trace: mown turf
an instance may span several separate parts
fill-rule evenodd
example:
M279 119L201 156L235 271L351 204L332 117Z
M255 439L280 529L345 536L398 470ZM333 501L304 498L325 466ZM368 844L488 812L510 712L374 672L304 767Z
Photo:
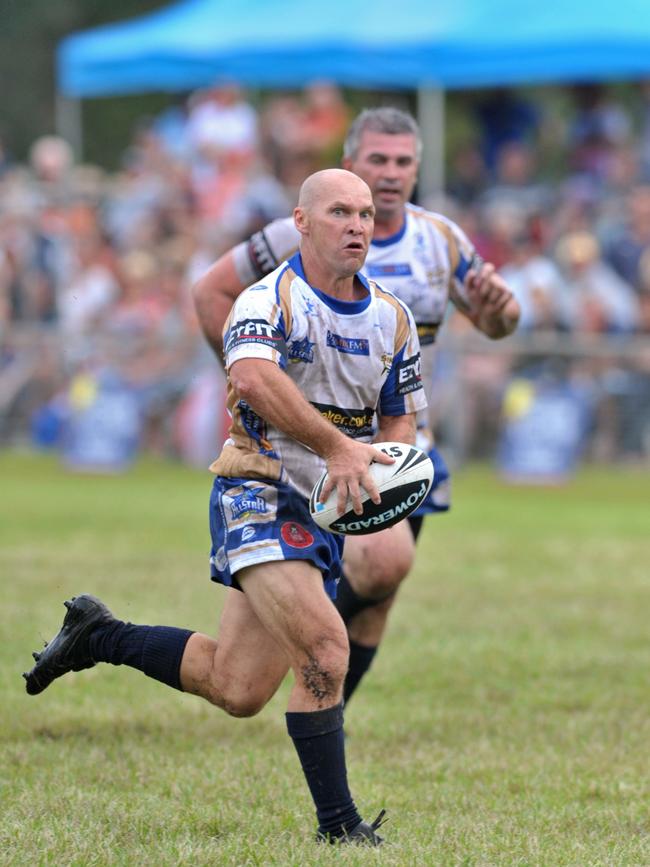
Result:
M389 811L383 850L332 850L312 843L313 811L283 719L287 685L255 720L232 720L199 700L169 690L134 671L105 666L63 678L39 697L26 696L20 672L31 665L30 653L59 628L64 597L87 590L98 594L123 618L215 631L222 594L207 578L207 503L210 475L146 461L124 476L111 478L68 475L51 458L0 454L0 687L0 863L16 865L437 865L650 865L650 688L649 475L620 470L585 470L566 488L508 488L487 468L471 468L456 474L454 512L426 523L416 570L403 590L375 668L347 712L349 776L358 803L369 820L384 805Z

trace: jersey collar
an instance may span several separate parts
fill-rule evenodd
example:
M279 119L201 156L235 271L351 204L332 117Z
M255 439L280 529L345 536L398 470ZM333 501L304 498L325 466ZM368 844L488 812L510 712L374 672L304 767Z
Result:
M373 239L371 242L372 246L381 247L386 247L400 241L406 232L407 224L406 212L404 212L404 217L402 225L398 231L392 235L382 239Z
M287 261L289 265L296 274L299 277L305 282L321 301L337 313L348 315L358 314L366 310L371 302L371 294L369 285L367 279L358 271L356 275L368 293L365 297L357 301L344 301L335 298L310 285L305 276L300 253L298 252Z

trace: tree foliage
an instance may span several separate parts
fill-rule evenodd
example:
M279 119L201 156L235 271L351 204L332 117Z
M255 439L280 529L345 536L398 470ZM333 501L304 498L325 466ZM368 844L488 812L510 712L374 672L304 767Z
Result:
M145 14L167 4L162 0L36 0L0 0L0 81L2 85L2 97L0 101L0 135L10 153L18 160L24 160L34 138L55 131L56 78L55 73L56 46L63 38L73 32ZM134 123L142 116L156 112L170 101L169 95L148 94L140 96L87 100L83 107L84 141L84 158L109 167L114 166L129 140Z

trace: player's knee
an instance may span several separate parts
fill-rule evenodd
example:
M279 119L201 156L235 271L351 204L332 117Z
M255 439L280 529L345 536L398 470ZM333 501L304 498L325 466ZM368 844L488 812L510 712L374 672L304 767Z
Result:
M396 548L390 555L376 561L366 575L363 590L363 594L371 598L383 599L395 591L408 574L413 564L413 555L410 548Z
M246 718L254 716L261 711L268 701L269 695L264 692L247 690L235 689L225 691L221 694L220 699L219 706L229 715L236 718Z
M349 660L349 645L346 633L339 636L329 636L318 639L304 652L296 671L296 677L300 679L303 688L324 705L338 698L347 672Z
M211 703L233 717L241 718L254 716L265 706L273 693L271 689L266 689L264 684L244 684L226 673L222 672L220 676L215 676L203 693L204 697Z

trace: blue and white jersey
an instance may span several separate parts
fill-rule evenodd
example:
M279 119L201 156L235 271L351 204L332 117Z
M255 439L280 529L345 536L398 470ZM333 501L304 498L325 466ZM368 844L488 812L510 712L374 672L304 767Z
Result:
M405 208L405 219L401 229L392 237L372 241L362 273L386 286L410 308L416 323L422 351L422 376L425 393L432 394L436 336L450 300L459 310L467 311L469 304L463 281L470 267L480 267L482 261L474 246L457 224L443 216L408 203ZM277 266L278 262L292 254L298 246L300 236L291 217L271 223L234 251L237 270L242 282L249 284ZM418 418L418 428L429 428L428 416L425 411Z
M391 292L360 276L368 295L358 301L344 302L327 295L307 283L298 253L258 283L248 288L237 298L223 332L226 370L238 359L259 358L275 362L291 377L306 399L344 434L369 443L377 428L377 415L402 415L425 410L426 402L420 371L420 348L412 313ZM229 383L227 402L233 420L229 438L211 469L220 476L281 480L292 486L307 497L325 466L323 459L301 443L266 422L243 401L238 399Z

